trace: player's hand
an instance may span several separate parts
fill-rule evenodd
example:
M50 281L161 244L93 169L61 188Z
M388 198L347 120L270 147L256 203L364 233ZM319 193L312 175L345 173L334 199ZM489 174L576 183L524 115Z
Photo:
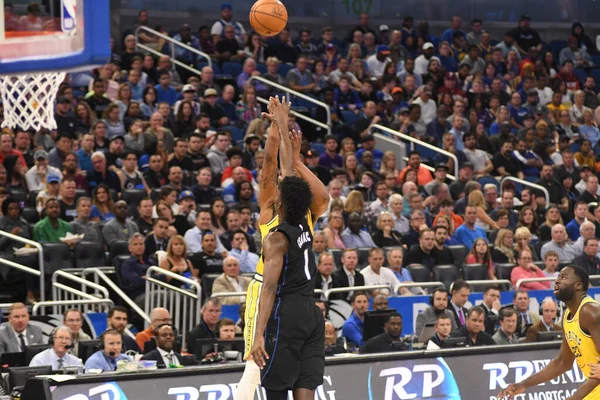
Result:
M291 130L289 134L291 139L293 152L294 160L299 159L299 155L301 150L302 142L302 133L295 130Z
M276 117L278 124L282 127L287 126L289 114L291 107L291 102L286 101L286 97L282 95L281 101L276 109L274 113Z
M587 364L591 367L589 379L600 379L600 363L596 363L598 364ZM600 362L600 357L596 357L599 362Z
M279 107L280 103L278 96L274 96L269 98L269 103L267 106L268 113L263 112L262 117L267 119L273 123L277 123L276 112Z
M264 347L264 337L261 335L255 335L254 342L251 352L251 357L261 370L266 366L266 360L270 359Z
M513 384L509 385L506 389L501 392L497 395L498 400L509 400L513 399L515 395L521 394L525 392L525 386L521 383L517 383L519 384Z

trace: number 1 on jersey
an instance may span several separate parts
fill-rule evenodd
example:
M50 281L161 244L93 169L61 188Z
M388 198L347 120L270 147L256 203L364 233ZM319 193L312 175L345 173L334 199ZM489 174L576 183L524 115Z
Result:
M311 277L309 269L309 253L307 248L304 252L304 266L305 274L308 280L311 280Z

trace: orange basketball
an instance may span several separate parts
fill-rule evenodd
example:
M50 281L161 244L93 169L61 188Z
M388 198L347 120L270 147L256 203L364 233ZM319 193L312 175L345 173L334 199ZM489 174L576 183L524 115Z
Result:
M288 17L287 10L283 3L277 0L258 0L251 9L249 17L250 23L255 31L262 36L271 36L276 35L284 29L287 23Z

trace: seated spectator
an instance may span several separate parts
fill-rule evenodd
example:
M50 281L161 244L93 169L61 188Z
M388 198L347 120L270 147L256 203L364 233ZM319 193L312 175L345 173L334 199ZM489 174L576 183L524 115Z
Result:
M169 153L173 153L175 138L171 130L165 126L167 119L162 115L160 111L156 111L150 118L150 124L143 135L146 148L155 144L164 146L165 150ZM162 102L159 106L159 110L164 106L169 111L168 105ZM163 160L164 163L167 160Z
M169 324L161 324L155 329L156 345L156 349L143 355L141 360L151 360L157 362L157 368L161 369L166 368L173 368L183 366L183 358L181 354L174 351L174 345L176 337L173 326Z
M395 288L401 283L391 269L383 266L384 262L384 254L381 248L373 247L370 251L368 260L369 264L359 272L364 276L365 285L369 286L374 285L387 285L392 289L378 289L373 292L375 293L382 293L388 295L394 292Z
M558 307L556 301L550 298L545 298L540 306L542 313L542 318L531 326L529 328L526 335L525 342L530 343L537 341L537 334L541 332L549 332L553 331L558 332L562 332L562 327L555 323L557 317Z
M549 251L545 254L544 261L545 269L542 271L546 277L557 278L558 274L557 268L559 267L560 261L558 255L554 251ZM580 263L576 265L581 265Z
M484 331L484 320L485 314L484 309L479 306L474 306L467 312L465 325L454 330L451 335L452 338L462 337L466 338L466 342L468 346L477 346L494 345L494 341L490 335Z
M325 148L325 152L319 156L319 165L323 166L331 170L337 168L343 168L343 157L337 153L338 145L337 141L333 135L326 135L324 139Z
M517 331L516 331L520 338L526 335L527 330L531 325L536 323L540 320L538 312L529 311L530 300L527 291L523 290L517 290L513 296L513 304L518 314Z
M62 174L59 168L48 165L48 153L44 150L39 150L35 152L34 157L35 165L26 172L25 177L27 184L27 188L30 192L43 190L46 186L46 180L49 175L57 175L59 180L62 180Z
M389 211L392 216L394 220L394 228L392 229L403 235L409 231L409 221L403 214L404 200L400 194L392 194L389 199Z
M335 327L331 321L325 320L325 356L332 356L338 354L346 353L347 351L344 347L342 343L338 340Z
M166 256L160 263L159 267L188 279L198 279L198 272L187 257L187 251L184 239L178 235L170 237L166 250ZM171 283L172 279L170 276L166 276L166 281ZM187 285L183 284L184 288L187 288Z
M255 85L245 86L243 92L242 98L236 103L236 119L240 127L247 128L252 121L261 117L261 106L258 102L257 97L257 87L266 89L263 84L256 81L254 81Z
M121 352L123 344L121 335L117 330L109 329L100 336L102 349L91 355L85 363L85 368L87 372L93 369L100 370L103 372L111 372L117 370L117 363L122 360L132 361L130 357Z
M514 236L513 232L508 229L499 229L494 245L494 248L491 254L492 262L495 263L516 263L514 249Z
M58 199L60 187L60 182L58 176L54 175L48 176L45 189L39 192L36 197L36 209L40 215L43 215L43 211L47 200L51 198L56 198Z
M377 247L383 248L384 247L394 247L402 245L401 234L394 229L395 225L393 217L391 213L385 211L381 213L377 219L377 230L372 236L373 241Z
M483 228L474 225L477 219L477 211L478 207L471 205L467 205L465 212L465 221L463 225L459 226L456 230L454 235L460 244L464 245L468 248L472 248L474 243L475 239L480 238L486 239L486 234Z
M516 229L514 236L515 246L515 257L519 254L521 250L527 249L531 251L533 255L533 260L538 261L541 259L531 244L532 236L528 228L526 227L521 227Z
M545 220L538 228L538 237L541 242L547 242L551 240L551 227L556 224L564 225L560 211L556 205L550 204L546 212Z
M517 266L511 270L511 283L516 287L518 281L522 279L539 278L545 278L544 274L539 267L534 264L531 250L525 249L520 252L517 261ZM525 282L521 284L522 290L545 290L550 289L552 283L548 281L542 282Z
M384 327L384 332L368 340L360 349L360 354L365 354L386 352L408 350L407 344L400 338L402 330L402 316L398 313L392 313L387 318Z
M244 155L243 150L238 147L231 147L225 153L228 160L228 166L224 170L221 177L221 186L225 188L240 179L234 180L233 177L233 172L236 168L241 167L245 174L244 176L246 181L253 182L253 177L250 171L242 166L243 158ZM239 174L240 170L237 171Z
M502 193L500 207L492 211L490 217L498 223L498 213L500 210L504 210L508 217L509 222L508 227L512 230L517 228L519 215L513 208L515 204L514 203L514 193L510 191L504 190Z
M421 165L421 160L420 153L416 151L412 151L409 156L408 166L403 169L400 173L399 178L401 181L405 181L405 176L409 169L413 169L417 171L418 181L420 185L424 185L428 183L433 180L431 173L425 166Z
M170 312L166 308L157 307L152 310L150 314L150 326L141 332L137 333L135 340L140 349L144 349L146 343L151 341L155 334L156 328L162 325L167 324L172 324L172 320Z
M542 246L541 251L541 257L544 258L546 253L551 250L555 252L559 255L560 260L572 260L578 255L571 244L567 243L567 234L564 225L557 224L552 227L551 236L552 234L552 240Z
M576 241L580 236L580 226L586 221L586 217L588 212L588 206L586 202L582 201L577 201L574 208L574 218L565 226L566 230L569 237L572 241Z
M31 239L32 232L27 222L21 216L22 211L19 200L9 196L3 199L1 207L2 215L0 218L0 230L27 239ZM5 258L10 259L13 255L14 251L13 248L18 248L23 247L23 243L17 242L3 236L0 239L0 255Z
M449 325L452 330L456 329L457 326L452 312L448 308L448 291L444 288L436 288L431 295L430 303L431 305L422 312L417 315L415 329L415 336L419 337L425 325L429 324L436 323L437 319L444 316L450 320ZM450 332L449 330L446 336L449 336Z
M77 309L68 309L63 315L63 325L70 329L72 344L73 354L78 356L78 342L83 341L91 340L90 336L82 330L83 320L83 315L81 311Z
M493 336L496 330L496 326L498 321L498 314L502 306L500 299L500 295L501 291L500 286L493 284L488 284L484 289L483 301L481 305L485 312L485 331L489 334Z
M449 316L444 314L440 314L436 316L434 328L435 332L434 336L427 340L425 343L428 349L430 343L434 344L440 348L445 347L445 341L450 335L453 329L451 322L454 320Z
M335 279L340 283L340 287L355 287L364 286L364 276L355 270L358 263L358 252L354 249L345 249L342 256L342 268L340 268L333 273ZM330 300L339 299L344 299L348 302L353 296L353 292L348 292L346 293L337 293L330 296Z
M250 282L250 278L240 275L240 263L234 256L227 256L223 261L223 273L213 281L212 294L228 292L246 292L247 289ZM222 298L222 305L230 305L239 304L245 301L245 296L231 296Z
M222 311L222 304L219 298L209 297L204 302L201 311L201 322L190 331L187 337L188 342L187 347L187 352L194 354L195 343L197 339L209 339L218 338L219 334L217 330L217 324L220 319Z
M435 235L434 250L436 255L437 261L437 265L445 265L454 264L455 260L452 252L445 246L449 245L449 233L451 229L449 225L445 225L442 223L435 226L434 231ZM442 217L439 221L443 221Z
M596 275L600 274L600 259L598 256L598 250L599 246L597 237L586 238L584 243L583 254L579 255L573 259L572 263L581 267L584 268L589 275Z
M231 250L229 254L237 259L240 265L240 269L242 273L255 273L259 258L257 254L250 252L247 237L248 233L247 233L240 229L233 231L233 236L231 242Z
M494 264L492 260L488 245L486 240L482 238L477 238L474 242L473 246L468 256L466 257L465 264L481 264L485 266L488 272L489 280L496 280Z
M362 217L357 213L354 212L349 215L348 220L348 226L342 234L342 238L346 248L372 247L376 247L371 236L368 232L362 230L363 225L362 221Z
M426 222L426 217L424 212L419 210L415 210L410 213L409 228L408 232L403 235L402 240L403 244L410 249L413 246L419 243L420 233L421 229L427 228Z
M151 231L153 227L152 211L153 205L151 199L147 197L143 197L140 201L137 207L138 216L133 219L133 221L138 227L140 233L145 236Z
M144 237L138 233L134 233L129 239L128 244L128 248L131 257L122 263L120 270L121 280L123 285L123 289L126 289L130 297L137 303L143 305L146 281L145 279L147 270L151 265L147 257L144 256L145 250Z
M128 206L127 202L121 200L116 203L114 208L115 212L115 218L104 225L102 232L104 243L109 247L115 240L128 240L134 234L138 232L138 228L135 223L127 219L128 215Z
M205 231L202 236L202 251L198 254L196 267L199 271L199 276L209 273L218 273L222 271L224 257L220 254L216 252L217 246L217 238L215 234L209 231Z
M497 345L515 344L518 343L518 337L515 332L517 327L517 315L516 311L512 308L505 308L499 311L499 321L500 327L496 333L491 337Z
M149 158L148 165L148 170L142 175L147 184L150 189L159 189L163 186L167 184L167 180L162 171L164 166L163 163L167 161L163 160L161 154L151 154Z
M364 317L369 307L368 296L363 292L355 292L351 299L351 304L353 309L352 313L344 323L342 329L342 336L346 338L347 341L352 343L358 347L362 346L364 343L363 337L364 325Z
M232 243L234 232L241 228L241 215L238 209L230 209L227 214L227 218L226 222L227 226L227 230L223 234L219 235L220 242L222 243L225 248L229 251L232 249ZM251 252L256 253L256 246L251 236L244 232L249 249Z
M221 254L226 254L227 251L213 231L211 225L211 213L206 210L201 210L197 213L196 222L196 226L185 233L184 239L190 254L202 252L203 249L202 244L202 238L205 232L210 232L216 236L217 244L217 252Z
M55 198L51 198L46 201L45 209L46 217L36 223L33 229L33 240L40 242L50 242L59 243L61 238L65 237L68 232L71 232L71 228L69 224L60 218L60 204Z
M342 287L338 280L338 276L333 274L335 267L333 257L330 253L324 252L319 255L317 263L317 268L319 272L316 278L315 283L315 289L322 290L325 292L330 289L335 288ZM321 295L321 299L325 299L324 295Z
M195 184L191 187L191 191L192 191L198 204L210 204L219 197L215 187L211 186L212 176L211 166L205 166L200 169L196 178L197 180L197 184Z
M92 154L91 158L94 170L86 175L89 189L92 190L96 189L99 185L103 184L120 194L121 191L121 182L117 174L113 171L107 168L107 160L104 152L100 151L97 151Z
M420 231L419 244L411 246L406 255L403 262L403 266L408 266L414 264L423 265L432 271L434 266L438 264L435 250L435 234L433 230L427 228Z
M9 307L8 322L0 327L0 355L4 353L9 353L24 352L26 346L31 345L41 344L45 343L42 330L36 325L30 324L30 315L26 305L17 301Z
M61 209L61 214L60 218L68 222L73 221L76 216L76 206L75 202L76 192L76 184L72 177L65 177L59 188L59 202Z
M61 371L66 367L73 367L82 366L82 362L80 358L68 353L69 349L72 348L73 342L71 337L72 333L68 327L64 326L57 327L50 334L50 338L49 342L51 347L34 356L29 365L30 367L43 366L51 366L53 371Z

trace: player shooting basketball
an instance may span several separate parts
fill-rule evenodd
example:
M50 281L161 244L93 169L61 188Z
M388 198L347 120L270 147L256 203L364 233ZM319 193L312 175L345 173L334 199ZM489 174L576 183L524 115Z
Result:
M282 98L282 102L276 97L271 99L268 108L269 114L262 114L273 122L267 131L267 140L265 146L265 159L260 175L260 189L258 200L261 209L258 221L261 237L264 238L271 229L279 224L279 219L274 204L278 191L277 185L278 177L278 153L280 146L290 140L288 130L288 116L291 105ZM260 257L257 267L257 273L248 288L246 299L245 325L244 330L246 367L234 396L234 400L250 400L254 398L255 389L260 383L260 371L257 365L250 357L254 337L264 270L263 257ZM309 183L313 199L307 217L311 232L316 221L325 211L329 203L329 196L323 183L301 162L299 157L301 137L297 134L292 157L292 167L299 176ZM282 171L282 175L294 172ZM285 135L286 141L281 143ZM283 154L279 156L287 158Z
M600 304L588 295L589 277L586 271L578 266L572 265L566 267L561 270L555 282L554 293L557 299L564 302L567 307L563 322L564 336L558 356L551 361L545 368L522 382L510 385L497 396L499 400L509 400L522 393L528 388L551 380L568 371L572 368L575 360L587 379L584 383L568 400L600 400L600 376L592 373L591 364L596 364L600 351Z

